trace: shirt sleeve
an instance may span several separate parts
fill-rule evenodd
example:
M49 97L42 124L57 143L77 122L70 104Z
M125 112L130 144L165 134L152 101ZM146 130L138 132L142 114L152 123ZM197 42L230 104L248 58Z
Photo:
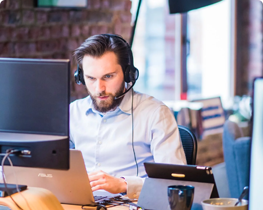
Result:
M138 177L134 176L123 176L123 177L125 180L127 184L127 189L126 196L130 198L131 199L138 199L143 185L144 183L145 178Z
M162 104L155 112L152 116L151 131L151 142L150 146L155 162L163 163L178 164L186 164L186 159L180 136L179 130L174 116L170 109L166 106Z
M175 119L170 109L164 105L161 105L155 112L152 116L151 125L150 123L151 129L150 127L151 135L151 141L150 145L153 156L155 162L163 163L176 164L186 164L186 159L183 147L181 142L179 130ZM143 178L132 176L124 176L127 183L127 196L132 199L138 199L144 182L145 178Z

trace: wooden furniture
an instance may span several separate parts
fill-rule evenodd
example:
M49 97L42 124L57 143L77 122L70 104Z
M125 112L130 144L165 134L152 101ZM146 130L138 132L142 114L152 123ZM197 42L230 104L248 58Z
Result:
M22 192L13 194L12 197L19 206L24 210L77 210L82 210L81 206L76 205L60 204L60 203L53 193L48 190L42 188L28 187L28 189L23 191ZM10 197L9 195L8 197L4 197L0 198L0 205L5 206L13 210L20 210L15 204ZM116 210L129 210L129 206L116 206L109 209ZM91 207L87 207L86 210L94 210L97 208Z
M26 190L22 191L23 192L13 194L12 197L19 206L24 210L36 210L34 209L43 210L63 210L63 207L53 193L52 193L48 190L42 188L38 188L30 187ZM15 204L10 197L9 195L8 197L6 197L0 198L0 205L6 206L11 209L14 210L20 210Z

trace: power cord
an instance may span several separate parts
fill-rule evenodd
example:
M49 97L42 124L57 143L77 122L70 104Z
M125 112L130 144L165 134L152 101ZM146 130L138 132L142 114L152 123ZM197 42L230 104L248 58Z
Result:
M29 205L26 199L22 194L19 189L18 186L17 178L13 167L13 164L10 158L8 157L12 154L19 154L22 152L18 150L10 150L12 149L8 150L7 151L4 157L3 157L1 165L2 165L2 176L3 180L6 190L6 191L8 195L14 203L19 209L23 210L16 202L11 195L11 193L9 196L9 194L6 181L5 177L4 168L4 163L7 158L13 170L14 176L15 176L16 184L15 182L17 192L22 196L26 203L29 209L32 210Z

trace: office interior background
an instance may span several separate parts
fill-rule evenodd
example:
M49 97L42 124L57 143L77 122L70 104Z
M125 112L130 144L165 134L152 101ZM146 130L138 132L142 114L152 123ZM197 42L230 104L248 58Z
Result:
M194 101L208 100L219 96L224 110L224 122L230 118L243 128L245 135L249 135L249 123L251 115L251 101L253 78L263 75L262 58L262 3L258 0L223 0L212 5L182 14L170 14L168 0L142 0L132 47L135 66L140 70L140 76L135 86L135 90L147 93L168 104L174 112L176 118L180 113L180 109L187 107L188 111L192 110L191 105L195 105ZM70 59L72 76L71 87L71 100L87 96L86 87L75 84L73 74L76 68L76 63L73 58L73 51L88 37L96 34L105 33L119 34L129 42L139 0L87 0L87 7L77 8L72 6L67 8L55 7L37 7L34 0L3 0L0 4L0 57L59 59ZM214 166L224 162L224 155L222 139L223 128L207 135L202 134L203 129L197 128L198 143L197 164L203 165ZM189 126L193 126L194 122L186 122L178 117L178 121ZM194 108L197 113L196 118L200 117L200 108ZM197 118L197 123L202 123L202 115L201 120ZM181 101L192 102L186 105ZM183 113L183 118L188 117Z

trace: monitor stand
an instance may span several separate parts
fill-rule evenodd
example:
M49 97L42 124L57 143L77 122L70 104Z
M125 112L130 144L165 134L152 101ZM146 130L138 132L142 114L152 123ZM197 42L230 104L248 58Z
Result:
M24 210L32 210L36 209L49 210L63 210L63 207L53 193L48 190L42 188L28 187L28 189L23 191L22 192L13 194L12 197L20 207ZM15 204L9 196L6 197L4 197L0 198L0 205L6 206L7 207L13 210L20 210Z

